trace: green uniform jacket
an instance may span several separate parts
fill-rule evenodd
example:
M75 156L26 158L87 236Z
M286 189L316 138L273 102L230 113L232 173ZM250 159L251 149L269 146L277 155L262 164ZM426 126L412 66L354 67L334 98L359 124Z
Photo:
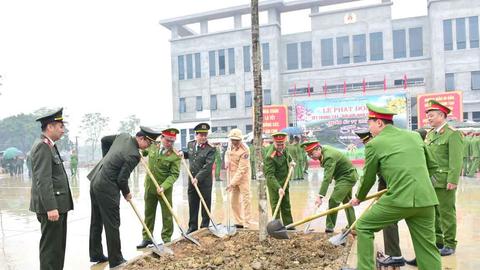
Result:
M471 137L470 142L471 147L470 148L471 157L477 158L480 157L480 137Z
M282 188L288 174L289 164L292 158L287 148L284 150L283 155L279 156L275 155L276 151L273 145L271 145L266 148L264 160L264 174L266 178L267 185L270 189L277 190Z
M78 163L78 156L76 155L71 155L70 160L70 162L71 164L76 166Z
M67 175L63 165L63 161L56 147L47 138L42 135L41 140L36 141L30 152L32 165L32 181L30 207L30 211L37 213L44 214L49 211L57 209L59 213L65 213L73 209L73 201Z
M435 129L431 129L427 134L425 142L430 150L434 155L439 167L437 172L434 175L434 186L437 188L446 188L447 183L459 184L458 183L463 163L463 135L446 124L437 135Z
M322 158L321 165L324 169L324 176L319 193L321 196L325 196L327 192L329 186L334 178L337 184L344 183L354 186L358 178L358 174L356 170L350 160L343 154L339 151L329 146L322 146Z
M358 199L363 200L375 182L377 173L379 173L383 176L389 191L379 199L378 204L400 207L423 207L437 205L438 203L437 197L429 177L438 167L430 151L422 141L419 133L399 129L391 125L387 125L384 129L365 146L365 161L364 174L356 195Z
M131 192L127 183L131 173L138 164L140 160L139 146L135 138L125 133L123 133L116 136L107 136L102 139L102 152L105 156L101 160L87 176L90 181L92 181L92 185L95 190L104 192L106 196L108 196L118 203L120 198L119 195L120 190L124 196Z
M180 164L181 160L179 156L174 153L173 150L163 150L160 148L155 145L151 145L145 152L144 150L144 155L147 154L149 159L148 164L150 170L156 179L158 184L165 190L170 189L178 178L180 171ZM152 193L156 193L156 186L152 182L149 175L146 175L145 183L144 183L146 191Z

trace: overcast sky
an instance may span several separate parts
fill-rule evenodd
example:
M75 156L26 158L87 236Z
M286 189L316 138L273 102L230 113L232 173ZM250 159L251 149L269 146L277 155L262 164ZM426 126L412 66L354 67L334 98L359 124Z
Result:
M0 81L0 119L17 113L29 113L41 107L64 107L67 115L72 135L78 135L81 117L86 113L99 112L111 118L109 131L113 132L117 130L119 121L131 114L137 115L145 125L162 125L170 122L172 118L170 48L170 31L158 24L159 20L211 10L251 3L247 0L178 0L174 1L146 0L84 0L80 1L62 0L0 0L0 73L3 77ZM393 18L421 16L426 14L426 0L393 0ZM282 32L289 33L308 30L309 17L289 16L282 19ZM365 0L364 3L375 3L381 0ZM209 30L215 29L211 25Z

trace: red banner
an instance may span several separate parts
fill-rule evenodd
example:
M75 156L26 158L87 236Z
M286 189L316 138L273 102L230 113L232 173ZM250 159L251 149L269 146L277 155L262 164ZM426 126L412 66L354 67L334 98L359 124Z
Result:
M454 91L450 92L436 93L417 95L417 105L418 127L420 128L428 125L425 111L428 106L428 101L432 99L437 101L451 109L448 119L454 121L463 122L463 108L462 93L464 92L458 91Z
M288 126L288 111L287 106L283 105L272 105L268 106L263 106L263 134L271 134L280 131Z

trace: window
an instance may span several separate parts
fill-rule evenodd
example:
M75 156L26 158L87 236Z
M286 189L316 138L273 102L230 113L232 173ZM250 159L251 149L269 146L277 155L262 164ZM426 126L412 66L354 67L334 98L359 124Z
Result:
M179 101L179 112L181 113L185 113L186 111L186 102L185 98L180 98Z
M229 48L228 51L228 60L229 70L229 74L234 74L235 72L235 53L233 48Z
M232 129L236 129L238 127L235 125L231 126L230 127L230 131Z
M178 79L180 80L184 80L185 78L185 76L184 71L185 73L184 66L184 57L183 55L179 55L178 58Z
M394 58L396 59L401 58L405 58L406 56L406 41L405 30L403 29L401 30L394 30L393 33L393 40Z
M213 127L211 128L212 132L213 133L217 132L218 128L219 127Z
M193 59L192 54L188 54L186 55L187 69L187 79L192 79L193 77Z
M216 76L216 66L215 55L215 51L209 51L209 73L210 77L215 76Z
M230 108L234 108L238 107L236 105L236 93L230 93Z
M269 89L265 89L263 95L264 106L265 105L270 105L272 104L271 95L271 90Z
M474 90L480 90L480 71L475 71L471 72L471 89Z
M365 34L360 34L362 35L354 35L353 38L353 54L354 60L353 58L354 63L366 62L366 38Z
M331 39L322 39L321 42L321 50L322 66L330 66L334 64L333 49L333 39L329 38Z
M225 75L225 50L221 49L223 50L218 50L218 54L219 70L219 75Z
M253 131L253 125L246 125L246 134L247 134Z
M425 82L424 78L407 78L407 86L424 85L425 83ZM394 80L394 86L403 86L405 81L403 78L401 79Z
M337 48L337 64L349 64L350 62L350 56L349 41L349 37L347 36L343 36L345 37L340 37L336 38Z
M418 129L418 120L417 116L412 116L411 119L412 126L412 130L414 130Z
M287 44L287 69L290 70L298 69L299 65L298 64L298 54L297 43L289 43L291 44Z
M243 46L243 58L244 72L250 72L251 70L251 61L250 50L250 46Z
M210 98L210 110L217 110L217 95L211 95Z
M269 47L269 43L263 43L262 46L262 54L263 66L263 70L269 70L270 68L270 62Z
M187 146L187 130L185 129L181 129L180 131L181 143L181 147L184 148Z
M444 50L453 50L453 43L452 24L452 20L444 20L443 22L443 26L444 44Z
M302 42L300 43L301 51L301 68L312 68L312 45L311 41L305 41L307 42Z
M410 57L416 57L423 56L423 40L422 27L419 27L415 28L410 28L409 31L409 41L410 53Z
M457 49L465 49L466 47L466 35L465 18L457 18L456 21L456 37Z
M469 34L470 44L470 48L479 48L479 33L478 16L472 16L474 17L469 17Z
M245 91L245 106L246 108L251 107L252 107L252 91Z
M221 129L222 132L226 133L228 130L228 126L222 126Z
M195 78L201 78L201 64L200 53L195 53Z
M478 111L474 112L472 112L472 120L475 122L480 122L480 112Z
M189 140L193 140L194 139L195 135L194 129L189 129Z
M203 96L197 96L196 99L196 111L201 111L203 110L202 97Z
M383 33L381 32L376 32L374 33L370 33L370 60L372 61L383 60Z
M464 112L463 115L463 119L464 121L468 120L468 112Z
M445 76L445 90L447 91L451 91L455 90L455 84L454 77L454 73L446 73Z

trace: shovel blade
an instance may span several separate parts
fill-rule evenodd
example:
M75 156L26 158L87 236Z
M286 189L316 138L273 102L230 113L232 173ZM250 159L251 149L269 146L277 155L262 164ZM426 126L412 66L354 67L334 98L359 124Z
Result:
M282 223L280 220L276 219L271 221L267 224L267 233L271 236L277 239L289 239L286 228Z
M339 234L336 235L330 238L329 237L329 242L334 245L337 246L338 246L342 245L346 243L347 237L350 231L346 231L346 232Z
M216 236L220 238L221 238L225 237L228 233L227 229L224 225L220 224L217 224L211 223L209 227L208 228L211 233Z
M170 255L174 255L174 254L173 250L161 244L153 244L155 245L151 248L152 252L161 257L163 256Z
M236 234L237 233L237 229L236 226L232 225L226 227L227 233L230 236L232 236Z
M180 228L182 237L183 237L187 240L193 243L198 246L202 246L201 245L197 240L190 236L186 234L182 228Z

